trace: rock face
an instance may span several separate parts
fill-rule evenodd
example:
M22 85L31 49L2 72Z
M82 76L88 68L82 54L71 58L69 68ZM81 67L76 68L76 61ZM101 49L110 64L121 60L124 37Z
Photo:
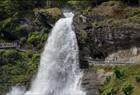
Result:
M109 60L114 61L122 61L127 62L125 61L130 61L130 59L134 60L134 63L140 61L136 59L139 59L140 53L140 29L138 28L128 27L124 26L120 27L100 27L96 28L92 25L94 21L101 21L105 19L106 17L100 15L94 14L90 15L89 14L85 15L77 15L74 17L73 24L73 28L76 33L79 47L80 64L80 68L84 69L84 75L82 81L82 85L85 90L87 93L87 95L100 95L99 90L101 86L100 81L101 83L101 81L97 79L97 74L95 70L88 69L89 65L88 62L89 58L95 60L100 60L104 61Z
M80 64L81 68L87 68L88 66L87 57L89 57L95 60L99 59L103 60L110 55L119 51L128 50L134 47L139 48L140 46L140 29L131 27L102 27L94 28L92 24L95 21L100 21L104 19L106 17L98 15L94 14L95 15L76 15L74 18L73 24L75 32L76 32L79 46L80 54ZM140 54L140 51L138 50L137 49L137 54Z
M86 92L86 95L100 95L99 92L99 90L101 86L100 82L97 78L96 71L92 69L88 70L84 70L84 76L82 80L82 84L83 88Z

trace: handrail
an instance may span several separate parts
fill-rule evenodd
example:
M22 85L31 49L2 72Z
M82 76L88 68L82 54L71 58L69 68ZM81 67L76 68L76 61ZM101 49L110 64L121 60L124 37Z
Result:
M0 43L0 49L13 48L19 48L21 46L16 42L10 42L12 43L8 42L10 43Z

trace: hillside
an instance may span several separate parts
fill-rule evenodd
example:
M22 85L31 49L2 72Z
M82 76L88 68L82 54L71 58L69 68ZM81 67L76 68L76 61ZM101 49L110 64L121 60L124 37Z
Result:
M39 61L44 45L47 40L50 33L56 21L64 17L63 11L73 11L75 14L73 21L73 30L75 31L77 38L79 47L80 67L82 69L91 69L87 58L91 58L93 60L114 60L115 58L119 61L131 61L128 59L132 59L134 63L139 63L140 47L140 0L85 0L81 1L75 0L61 0L55 1L39 0L0 0L0 43L8 43L17 42L20 48L0 48L0 95L4 95L12 86L17 85L24 85L28 88L30 84L29 83L34 74L37 72ZM112 72L115 68L125 74L122 79L117 79L114 73L106 83L102 86L100 91L101 95L139 95L138 89L140 89L139 80L139 75L138 77L140 66L138 65L122 65L114 67L114 66L110 67ZM125 81L127 86L133 85L127 88L131 91L125 93L126 88L122 88L126 84L118 85L124 82ZM136 53L133 52L133 48L137 49ZM104 68L104 66L98 67L96 68ZM124 94L121 93L124 91Z

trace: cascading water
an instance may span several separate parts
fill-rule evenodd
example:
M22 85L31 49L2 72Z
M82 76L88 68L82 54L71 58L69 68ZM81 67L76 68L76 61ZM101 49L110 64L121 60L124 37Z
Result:
M71 13L65 13L66 18L61 18L55 25L50 36L49 37L41 57L39 69L37 74L36 77L31 84L31 89L30 87L29 91L25 91L25 89L18 87L14 87L11 91L10 93L6 94L7 95L85 95L85 92L82 91L80 85L80 80L82 76L82 72L80 72L79 65L78 53L78 49L76 37L71 25L72 24L73 14Z

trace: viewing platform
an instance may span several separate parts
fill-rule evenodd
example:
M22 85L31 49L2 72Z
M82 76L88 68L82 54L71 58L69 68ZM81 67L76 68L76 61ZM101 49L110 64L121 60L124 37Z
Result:
M93 60L91 61L92 60L88 61L89 65L96 64L136 64L136 63L129 61L131 62L127 61L129 62L125 61L127 62L117 61L95 61Z
M0 49L6 49L13 48L17 49L20 48L20 44L19 46L18 42L11 42L7 43L0 43Z
M122 61L116 59L116 60L103 60L103 59L97 59L97 60L96 59L86 58L88 60L89 65L93 65L93 64L138 64L134 62L133 60L125 60L125 61L124 60ZM115 59L115 58L114 58ZM138 63L139 64L139 63Z

